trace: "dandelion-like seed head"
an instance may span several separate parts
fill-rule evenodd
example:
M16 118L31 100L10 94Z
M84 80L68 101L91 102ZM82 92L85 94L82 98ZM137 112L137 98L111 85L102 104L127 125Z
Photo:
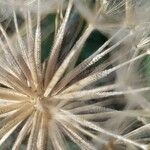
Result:
M15 150L22 148L23 143L27 150L37 149L44 150L50 149L59 150L67 149L68 138L75 143L79 149L93 150L100 149L114 149L122 146L132 149L140 149L147 150L147 142L149 138L142 140L142 136L139 140L136 135L141 135L141 132L146 130L148 125L144 119L149 113L149 102L139 93L149 91L150 87L142 87L138 85L142 82L140 78L135 78L134 74L138 65L137 61L141 60L149 55L149 35L145 34L141 37L141 34L136 32L136 27L141 25L134 24L134 29L129 27L133 23L131 19L132 15L130 3L115 1L108 2L107 0L93 2L96 13L96 17L89 21L81 33L69 35L72 29L72 24L79 24L72 19L78 10L84 17L86 10L83 6L79 7L80 2L75 0L65 1L65 7L57 7L56 21L55 22L56 26L53 45L48 58L43 61L41 60L42 50L41 22L43 13L41 0L25 1L25 7L22 9L25 22L25 37L21 34L16 13L16 7L14 4L20 5L19 1L12 0L10 5L12 12L15 31L15 42L7 33L1 24L0 29L1 33L0 42L1 55L0 64L0 145L6 142L8 138L17 134L11 148ZM107 20L112 15L123 7L126 12L125 19L128 25L124 26L122 22L116 23L118 28L116 33L116 28L111 36L107 41L88 57L83 60L78 64L77 62L84 46L90 35L96 30L109 29L113 30L114 22ZM36 21L35 26L32 19L33 7L30 6L36 3L36 10L34 6L34 17ZM95 21L101 16L103 16L104 21L101 25ZM113 52L118 54L117 57L111 57ZM139 115L143 119L139 122ZM139 127L132 127L138 123ZM107 23L106 29L103 23ZM64 39L70 41L65 43ZM124 77L125 71L127 76ZM71 40L68 36L72 36Z

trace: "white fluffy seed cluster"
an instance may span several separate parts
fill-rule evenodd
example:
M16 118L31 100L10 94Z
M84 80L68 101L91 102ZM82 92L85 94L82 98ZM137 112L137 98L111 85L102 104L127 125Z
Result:
M150 141L150 132L149 127L150 111L149 92L150 88L149 83L149 78L146 73L149 64L145 61L149 59L150 47L150 2L146 0L91 0L87 1L83 0L18 0L11 0L9 1L0 1L0 10L3 10L7 7L10 12L8 16L2 11L0 16L7 16L1 20L0 29L0 149L10 149L15 150L24 149L31 150L35 149L44 150L62 150L71 149L69 142L78 149L85 150L122 150L126 149L131 150L148 150ZM50 29L53 34L53 44L49 55L46 59L42 60L43 51L44 51L42 44L46 36L46 32L50 32L49 27L45 33L42 28L43 19L50 15L55 12L55 19L52 21L56 28ZM84 52L89 52L85 48L88 41L92 34L96 31L106 36L107 40L87 57L81 60L80 57ZM15 27L11 34L5 29L3 22L9 18ZM23 23L20 28L19 17L23 18Z

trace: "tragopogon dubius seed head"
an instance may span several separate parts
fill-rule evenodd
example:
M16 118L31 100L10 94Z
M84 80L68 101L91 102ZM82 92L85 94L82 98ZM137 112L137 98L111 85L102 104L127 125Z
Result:
M66 150L69 139L75 143L79 149L93 150L100 149L111 149L118 148L123 149L126 147L129 149L141 149L146 150L150 136L142 137L142 133L148 131L149 124L146 121L147 113L149 116L149 102L145 100L141 93L150 90L150 87L141 85L141 79L136 72L140 61L150 54L148 49L149 45L148 35L140 37L137 33L137 28L128 28L128 26L124 26L110 36L107 41L88 57L77 64L80 55L86 42L94 30L101 26L100 22L96 25L88 21L83 30L80 34L72 33L74 25L78 25L78 21L74 21L74 14L76 14L79 6L77 0L72 0L66 1L66 7L58 10L56 17L56 24L54 40L48 59L42 62L41 57L42 50L41 46L42 42L41 31L41 17L43 6L43 0L27 1L26 9L22 9L25 22L25 36L22 36L18 24L18 19L16 13L18 10L14 4L18 5L18 1L12 0L10 6L13 16L13 20L15 28L16 43L8 34L1 24L0 27L1 34L0 41L0 47L1 51L0 60L0 143L1 146L13 136L14 141L10 145L13 150L21 149L23 144L27 150L37 149L42 150L54 149L55 150ZM91 2L96 12L100 4L100 12L105 16L105 12L114 12L119 8L127 4L125 1L118 3L111 1L111 5L105 0L103 3ZM36 27L34 28L32 20L33 15L36 20ZM34 13L32 7L36 2L36 7ZM107 30L109 27L109 16L107 21ZM141 135L140 139L137 135Z

